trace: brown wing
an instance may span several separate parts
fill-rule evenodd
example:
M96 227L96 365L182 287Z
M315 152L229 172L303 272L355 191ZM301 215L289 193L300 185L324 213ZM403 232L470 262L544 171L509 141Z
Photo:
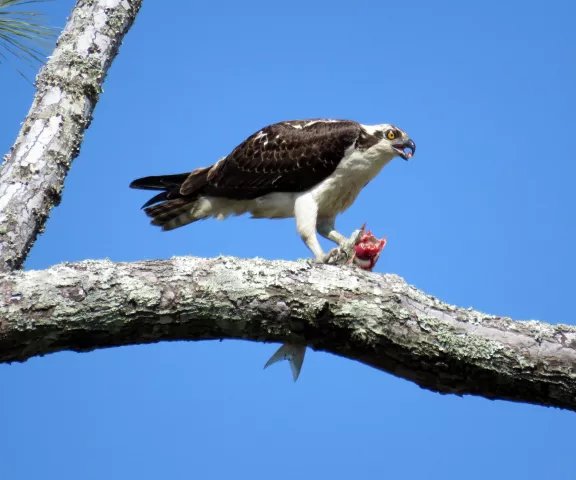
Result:
M283 122L271 125L252 135L212 168L202 189L203 195L224 197L234 199L250 199L274 192L293 192L304 191L314 186L333 173L349 147L353 145L366 134L357 122L344 120L303 120ZM186 186L186 181L180 192L183 196L191 192Z
M252 135L241 144L229 155L211 167L199 168L189 173L146 177L135 180L130 184L131 188L162 191L143 205L149 216L176 215L202 195L218 196L234 199L249 199L275 192L293 192L304 191L314 186L333 173L349 147L353 145L362 151L376 144L382 138L367 133L357 122L345 120L331 120L319 119L287 121L271 125Z

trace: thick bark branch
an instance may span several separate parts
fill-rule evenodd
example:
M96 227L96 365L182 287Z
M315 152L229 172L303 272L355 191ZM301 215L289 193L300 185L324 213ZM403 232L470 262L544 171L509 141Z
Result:
M89 2L79 1L59 39L55 51L38 76L36 96L14 146L5 157L0 173L0 272L21 268L36 237L42 230L52 207L59 203L65 177L72 161L78 155L84 132L90 122L107 72L125 35L130 28L143 0L97 0Z
M186 257L169 260L126 263L95 261L59 265L44 271L17 272L0 277L0 362L23 361L31 357L64 350L87 351L97 348L162 341L231 338L304 344L356 360L415 382L422 387L444 393L466 394L559 407L576 410L576 327L552 325L534 321L522 322L449 306L409 286L397 276L368 273L353 267L230 258L204 259Z

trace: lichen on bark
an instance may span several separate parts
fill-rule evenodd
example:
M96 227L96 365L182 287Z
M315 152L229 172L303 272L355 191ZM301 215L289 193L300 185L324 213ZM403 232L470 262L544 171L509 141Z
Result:
M58 265L47 270L14 273L0 278L0 362L23 361L33 356L65 350L86 351L106 347L163 341L231 338L300 344L346 357L410 380L425 388L443 393L468 394L561 407L576 410L576 327L531 321L521 322L448 305L414 288L395 275L382 275L365 272L351 266L314 265L304 262L249 260L226 257L211 259L178 257L170 260L121 263L94 261Z
M37 235L42 231L51 209L60 202L64 181L71 163L78 154L85 129L89 126L107 71L116 55L123 38L131 26L143 0L99 0L90 2L78 2L57 42L57 46L49 60L41 70L36 81L37 91L31 108L14 145L6 156L0 169L0 271L8 271L22 267L25 258Z
M293 343L341 355L404 378L440 393L466 394L566 408L576 411L576 328L533 321L521 322L448 305L414 288L395 275L370 274L353 267L230 258L203 259L182 257L169 260L128 263L93 261L58 265L46 270L0 274L0 362L24 361L32 357L66 350L85 351L107 347L163 341L232 338ZM39 74L35 99L15 144L0 169L0 273L20 269L37 234L42 231L50 209L60 201L66 173L77 154L102 89L103 81L121 42L141 6L142 0L79 0L51 58Z

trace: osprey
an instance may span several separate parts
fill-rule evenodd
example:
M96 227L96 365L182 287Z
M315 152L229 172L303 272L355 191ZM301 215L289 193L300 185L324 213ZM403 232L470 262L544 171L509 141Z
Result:
M328 259L319 243L315 232L341 246L348 240L335 229L335 217L350 207L364 186L374 178L388 162L398 155L407 161L415 152L415 144L406 133L394 126L385 124L371 126L348 120L313 119L286 121L269 125L248 137L228 155L209 167L203 167L187 173L146 177L135 180L130 184L131 188L162 191L143 205L144 212L152 219L151 223L165 230L171 230L193 222L211 217L220 219L249 212L253 218L282 218L295 217L297 231L318 262Z
M364 186L374 178L388 162L398 156L407 160L415 154L415 143L405 132L390 124L365 125L349 120L313 119L286 121L270 125L249 136L228 155L211 166L180 174L145 177L132 181L131 188L161 191L142 206L154 224L165 230L171 230L193 222L211 217L220 219L249 212L253 218L282 218L295 217L297 231L318 262L326 262L334 251L324 254L315 232L341 246L347 246L347 238L335 229L335 217L350 207ZM294 380L298 379L307 346L285 344L270 358L265 367L284 359L289 360Z

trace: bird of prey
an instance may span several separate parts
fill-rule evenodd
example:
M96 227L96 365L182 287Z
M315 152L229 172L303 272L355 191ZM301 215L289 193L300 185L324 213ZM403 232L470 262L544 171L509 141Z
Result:
M142 206L145 212L152 219L151 223L165 230L170 230L207 218L223 219L231 215L250 214L254 218L295 218L297 231L318 262L328 261L332 252L325 254L319 243L316 232L342 247L349 240L335 229L335 217L350 207L360 192L393 158L398 156L408 161L415 153L415 143L404 131L390 124L364 125L352 120L311 119L286 121L267 126L247 138L229 154L211 166L180 174L143 177L133 181L130 188L161 191ZM285 344L270 358L265 367L284 359L289 360L294 380L298 378L307 346Z
M265 127L248 137L229 154L211 166L200 168L188 173L144 177L133 181L130 188L161 191L142 206L145 212L152 219L151 223L165 230L171 230L196 221L208 218L223 219L231 215L250 214L254 218L295 218L297 232L318 261L324 261L328 258L319 243L315 232L341 246L348 239L335 229L335 217L350 207L364 186L374 178L396 155L408 161L415 152L415 143L404 131L390 124L364 125L352 120L311 119L279 122Z

